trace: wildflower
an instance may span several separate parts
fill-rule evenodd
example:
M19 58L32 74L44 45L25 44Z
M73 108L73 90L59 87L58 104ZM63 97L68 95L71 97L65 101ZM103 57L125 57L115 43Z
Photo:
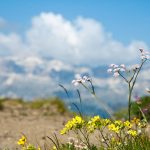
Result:
M119 128L120 130L119 126L117 126L114 124L110 124L109 126L108 124L108 129L113 131L117 133L119 133Z
M105 126L107 126L111 121L108 119L103 119L102 121L102 125Z
M141 128L145 128L147 125L146 121L142 121L138 123L138 127Z
M109 73L113 73L111 72L115 73L113 75L114 77L118 77L120 74L120 72L122 72L126 71L126 66L123 64L119 65L121 66L114 64L112 64L108 67L111 67L106 71Z
M61 135L62 133L62 135L67 133L69 130L76 129L80 129L84 123L84 120L79 116L74 116L76 117L72 119L72 120L67 122L65 126L60 132Z
M27 140L25 136L23 136L18 140L17 144L23 146L24 146Z
M121 120L117 120L114 122L115 126L119 127L119 129L122 129L123 127L123 122Z
M94 130L98 128L98 129L102 127L104 124L104 123L107 124L108 120L107 122L104 122L104 119L102 119L98 116L95 116L92 118L91 119L87 124L87 128L89 132L93 132Z
M86 82L91 82L91 78L87 76L85 76L81 77L78 73L75 77L77 79L72 80L72 84L74 84L74 86L77 86L82 83L82 84Z
M116 71L113 76L116 77L120 76L119 75L118 71L117 73Z
M116 68L112 71L117 72L121 71L120 70L120 68Z
M141 104L142 102L141 103L141 98L137 95L136 94L135 99L137 104Z
M122 123L122 121L118 120L117 120L114 122L115 124L120 126Z
M135 117L130 121L136 124L137 126L140 121L140 119L139 119Z
M94 122L100 121L100 117L98 116L93 116L95 117L91 118L91 121Z
M61 135L66 134L68 130L67 128L63 128L60 132Z
M139 134L141 134L142 130L141 132L141 129L138 129L137 132Z
M75 147L75 148L83 150L83 149L86 150L88 148L85 144L81 142L82 143L78 143L74 145Z
M128 128L132 128L132 125L129 121L125 121L124 124L124 126Z
M123 64L121 64L120 67L124 69L126 69L126 66Z
M106 141L102 138L101 141L104 142Z
M89 81L93 80L91 78L87 76L83 76L83 80L91 82Z
M69 137L68 140L69 140L68 144L70 145L74 145L75 141L75 138L73 137Z
M140 65L138 64L133 65L131 68L134 72L135 71L140 68Z
M108 69L107 71L108 73L112 73L113 70L112 69Z
M78 86L80 82L79 80L72 80L72 84L74 84L74 86Z
M57 150L56 146L53 146L52 150Z
M128 134L134 137L138 136L137 135L137 131L133 130L128 130L127 133Z
M113 68L117 68L119 66L115 64L110 64L110 67Z
M149 52L142 49L139 49L141 53L141 58L142 60L149 59L150 57L149 53L150 54Z

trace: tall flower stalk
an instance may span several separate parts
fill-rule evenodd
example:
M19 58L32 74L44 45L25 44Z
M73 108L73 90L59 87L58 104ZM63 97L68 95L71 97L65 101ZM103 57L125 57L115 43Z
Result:
M123 64L119 65L113 64L111 64L109 69L107 70L109 73L113 73L113 76L116 77L121 76L128 85L128 119L130 122L131 118L131 100L134 87L137 80L137 78L144 64L148 59L149 61L150 55L149 57L149 52L145 51L142 49L140 49L141 57L141 63L139 65L137 64L133 66L129 69L127 69L127 67ZM129 73L130 75L129 77L125 75L128 75ZM125 73L126 71L126 74Z
M100 100L97 96L95 92L95 89L93 85L92 80L90 77L86 76L81 77L80 75L76 75L78 76L76 78L78 79L75 79L71 82L75 85L74 86L82 85L86 90L87 88L87 91L93 95L95 99L99 101ZM101 105L103 108L103 109L108 116L113 120L112 111L101 99ZM89 85L88 87L86 83L89 83Z

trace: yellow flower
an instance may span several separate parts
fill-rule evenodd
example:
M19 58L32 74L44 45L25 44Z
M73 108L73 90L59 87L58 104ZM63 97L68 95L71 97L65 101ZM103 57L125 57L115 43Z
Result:
M102 122L103 126L107 126L111 121L108 119L103 119Z
M73 129L77 129L81 128L85 121L79 116L76 116L76 117L66 123L65 127L59 132L62 134L64 134L68 131Z
M39 148L38 146L38 150L41 150L40 146Z
M66 134L68 130L67 128L63 128L60 132L61 135Z
M109 126L108 124L108 129L113 131L117 133L119 133L119 128L120 130L119 126L115 126L115 124L110 124Z
M126 132L128 133L128 134L134 137L137 136L137 131L133 130L130 130Z
M129 121L125 121L124 124L124 126L128 128L132 128L132 125Z
M92 118L91 119L92 122L96 122L100 121L100 117L99 116L95 116Z
M131 120L131 122L136 124L137 126L140 121L141 120L135 117Z
M23 136L18 140L17 144L20 145L24 146L26 142L27 141L25 136Z
M118 126L122 125L122 121L118 120L117 119L114 123L117 125L120 125Z
M56 146L53 146L52 150L57 150Z

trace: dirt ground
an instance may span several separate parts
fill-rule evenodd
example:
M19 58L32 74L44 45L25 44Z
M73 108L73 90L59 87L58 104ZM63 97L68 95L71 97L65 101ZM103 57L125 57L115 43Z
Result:
M43 146L45 142L48 145L52 143L47 138L45 139L46 136L53 136L51 135L55 132L61 139L61 141L65 138L59 134L59 132L63 127L64 121L65 123L68 119L69 121L69 115L62 115L58 114L48 115L40 115L40 110L26 110L26 113L24 114L19 114L21 113L17 110L11 111L13 110L2 110L4 111L0 111L0 150L3 150L7 148L10 150L14 150L18 147L17 143L18 139L22 136L22 133L26 135L27 138L30 143L35 144L42 146Z
M42 109L25 109L21 106L16 105L18 106L13 107L13 106L7 108L7 106L4 110L0 110L0 150L16 150L17 148L20 150L19 146L17 144L18 139L24 134L29 142L30 143L35 145L39 145L42 147L48 147L53 144L51 142L48 138L45 137L49 136L52 137L52 136L55 132L61 142L66 141L68 140L68 136L60 135L60 131L64 126L65 122L67 122L72 116L71 114L67 113L64 114L58 113L57 109L53 107L50 108L50 110ZM150 133L150 125L147 129L147 132ZM95 140L95 136L91 138L94 143ZM70 137L73 135L69 135ZM47 110L46 111L46 112L43 111Z

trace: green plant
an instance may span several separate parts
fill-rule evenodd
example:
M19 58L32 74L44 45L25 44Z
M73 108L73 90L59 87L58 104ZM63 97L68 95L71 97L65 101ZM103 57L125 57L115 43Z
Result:
M137 78L145 62L148 61L150 56L149 57L149 52L147 52L142 49L140 49L141 55L141 61L139 65L135 65L130 69L129 69L123 64L119 65L113 64L110 65L110 69L108 69L108 72L111 73L113 72L115 77L121 76L128 85L128 119L130 122L131 118L131 104L132 104L131 100L134 87L137 80Z
M149 120L150 122L150 96L144 96L140 98L136 101L134 102L132 102L132 111L133 115L134 115L142 119L144 117L145 116L148 122ZM144 116L143 115L144 113Z
M4 101L0 99L0 111L4 109L3 102Z

